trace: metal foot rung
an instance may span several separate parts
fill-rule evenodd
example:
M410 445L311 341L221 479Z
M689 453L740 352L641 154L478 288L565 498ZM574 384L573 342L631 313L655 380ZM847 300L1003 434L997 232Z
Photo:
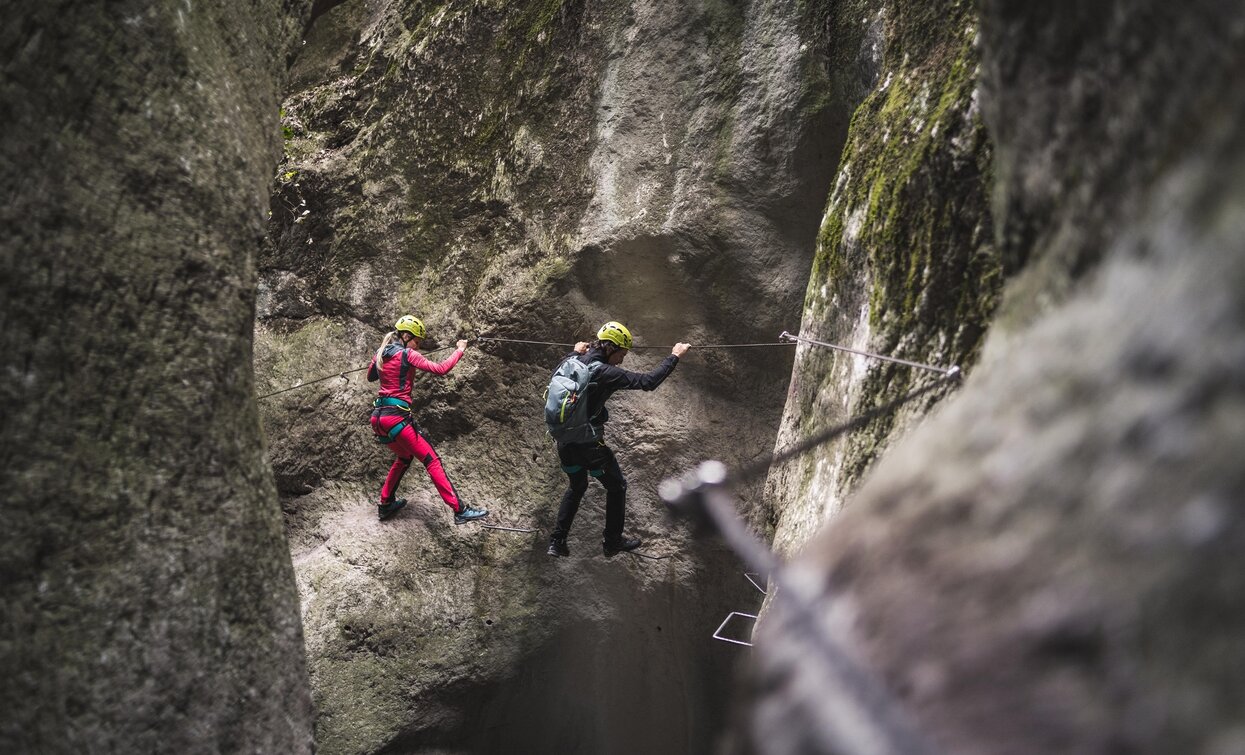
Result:
M721 636L721 632L734 616L743 616L751 619L756 620L756 615L739 612L731 612L724 620L714 633L712 638L722 641L745 646L752 647L753 643Z
M763 595L768 595L767 590L758 583L753 577L761 578L761 573L749 572L745 572L744 575L747 580Z

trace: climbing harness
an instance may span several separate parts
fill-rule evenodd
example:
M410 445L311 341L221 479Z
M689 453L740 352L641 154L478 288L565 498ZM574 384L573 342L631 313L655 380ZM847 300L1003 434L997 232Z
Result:
M396 441L404 429L412 425L412 421L410 417L411 407L410 403L405 400L394 397L379 397L373 401L373 408L385 408L389 407L396 408L406 413L405 417L382 435L375 435L375 441L387 445Z
M410 403L402 399L394 397L379 397L373 401L373 408L396 407L408 412L412 409Z
M410 427L412 423L409 418L403 418L400 422L396 424L384 435L375 435L375 441L386 445L394 443L406 427Z
M950 368L942 368L906 360L881 355L793 335L784 330L779 338L794 343L800 342L812 344L822 347L912 367L931 371L948 376L958 376L961 370L957 365Z

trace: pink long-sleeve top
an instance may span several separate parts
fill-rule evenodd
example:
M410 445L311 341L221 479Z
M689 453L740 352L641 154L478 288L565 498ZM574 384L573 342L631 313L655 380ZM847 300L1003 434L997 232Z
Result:
M383 352L382 366L378 369L374 355L368 369L367 380L374 382L380 380L379 397L395 398L410 402L415 369L438 375L445 375L455 366L463 354L462 350L456 350L448 357L439 363L428 360L417 350L403 347L399 344L393 343L387 346Z

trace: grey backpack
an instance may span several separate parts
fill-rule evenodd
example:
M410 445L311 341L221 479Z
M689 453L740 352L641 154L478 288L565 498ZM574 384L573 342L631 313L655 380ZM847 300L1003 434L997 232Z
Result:
M588 414L588 390L601 362L585 364L577 358L569 357L560 364L551 379L546 392L545 419L549 433L560 445L589 443L599 438L599 432L591 423Z

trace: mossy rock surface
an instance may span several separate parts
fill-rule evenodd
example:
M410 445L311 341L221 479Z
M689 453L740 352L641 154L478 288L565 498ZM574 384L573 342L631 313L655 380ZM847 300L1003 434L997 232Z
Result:
M956 366L968 371L976 361L1004 279L993 239L989 195L992 152L977 103L980 71L976 16L969 2L947 2L927 5L884 4L863 15L879 57L874 90L855 111L838 176L823 219L804 302L803 337L946 370ZM866 471L887 447L947 392L941 390L774 471L766 517L780 551L795 551L841 508ZM941 377L938 373L810 345L799 346L779 445L789 444L888 403ZM850 19L861 18L861 9L853 9Z
M1067 7L979 2L980 72L977 102L995 155L989 181L997 264L1005 276L988 334L978 350L950 332L941 342L897 341L898 352L964 358L972 366L962 387L890 445L818 538L791 540L802 552L789 573L812 592L813 626L839 643L886 695L871 697L815 660L809 625L776 605L757 637L756 703L740 751L786 752L893 750L894 726L838 727L835 716L864 702L874 723L896 714L935 751L972 753L1123 752L1234 752L1242 747L1240 570L1230 566L1245 541L1239 498L1245 385L1242 309L1245 139L1237 125L1245 111L1244 54L1245 17L1239 7L1211 3L1177 9L1163 2ZM910 267L874 261L869 248L850 258L832 247L822 268L852 271L858 263L882 273L855 300L873 341L887 342L889 324L921 310L889 306L907 291ZM859 227L896 217L892 205L871 216L866 204ZM809 492L826 499L828 479L814 468ZM852 465L856 443L848 443L835 459ZM833 237L851 236L851 212ZM916 332L932 332L920 318L909 325Z

